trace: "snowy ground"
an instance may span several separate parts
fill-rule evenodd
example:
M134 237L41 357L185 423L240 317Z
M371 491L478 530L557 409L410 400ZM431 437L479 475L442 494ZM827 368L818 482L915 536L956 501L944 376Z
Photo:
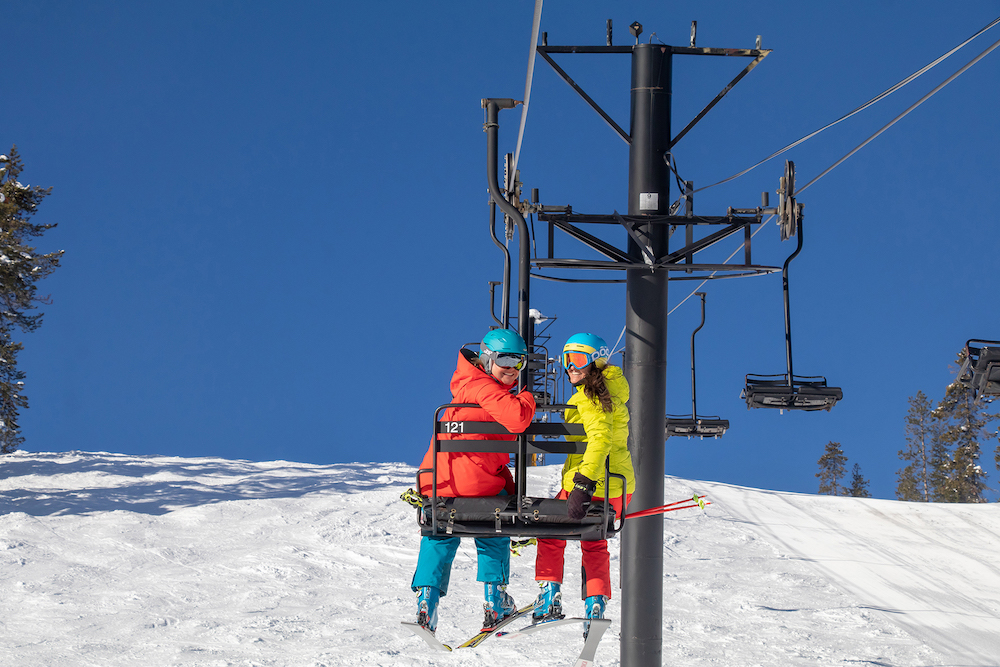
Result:
M419 544L412 509L397 498L412 482L412 466L385 463L333 465L131 456L105 453L20 453L0 458L0 666L71 665L288 665L292 666L429 665L543 666L571 664L581 644L578 628L554 629L533 637L489 640L482 648L447 654L432 652L398 624L413 617L414 599L408 588ZM715 503L706 509L668 513L665 528L664 665L745 667L864 665L900 667L984 667L1000 665L1000 506L927 505L778 493L667 477L667 501L703 492ZM482 587L475 583L475 558L471 543L460 550L438 632L444 641L465 639L479 627ZM521 605L534 597L532 550L514 561L511 591ZM619 665L620 596L608 606L614 623L597 653L597 665ZM557 468L532 469L534 492L547 495L556 484ZM569 547L566 590L579 590L578 550ZM612 574L618 576L617 540L612 542ZM583 603L573 600L568 611L579 614Z

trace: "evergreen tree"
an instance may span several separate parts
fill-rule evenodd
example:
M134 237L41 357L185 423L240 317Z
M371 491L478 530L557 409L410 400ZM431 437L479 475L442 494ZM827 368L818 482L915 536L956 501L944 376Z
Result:
M986 480L987 474L979 464L982 442L989 439L988 425L998 417L987 412L987 402L974 400L972 388L956 381L948 386L945 396L939 404L938 411L943 417L945 426L940 439L951 452L950 461L943 467L945 474L938 494L944 502L973 503L985 502ZM964 350L957 360L960 366L964 355Z
M935 412L942 424L942 435L932 442L929 464L930 470L929 476L930 498L931 502L949 502L947 490L949 486L952 472L952 454L948 443L943 437L944 413L936 408Z
M910 407L905 420L905 427L907 446L898 452L899 459L909 464L897 472L898 481L896 495L899 500L928 502L932 499L934 484L932 478L934 470L932 463L933 447L940 440L942 427L930 401L922 391L918 391L916 395L908 398Z
M912 464L897 470L897 479L896 496L897 500L906 501L923 501L924 499L917 482L914 467Z
M864 478L859 464L855 463L852 470L852 474L851 485L846 494L852 497L870 498L871 494L868 490L869 481Z
M826 446L824 455L818 461L820 470L816 475L820 481L818 493L828 495L845 495L847 490L838 483L844 476L847 459L842 450L839 442L830 441Z
M40 303L48 303L47 297L37 295L35 282L51 274L58 267L62 251L38 255L29 242L55 226L54 224L35 224L29 221L44 198L52 189L22 185L18 179L24 167L15 145L9 155L0 155L0 453L11 453L23 442L18 425L19 410L29 406L23 391L24 373L17 368L17 355L24 345L13 340L14 328L26 333L35 330L41 323L42 313L28 314Z

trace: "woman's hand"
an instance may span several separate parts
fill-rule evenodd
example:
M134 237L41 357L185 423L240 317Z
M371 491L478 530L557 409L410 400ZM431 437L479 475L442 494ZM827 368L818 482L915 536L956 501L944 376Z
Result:
M586 513L586 506L589 505L596 487L596 482L577 472L573 477L574 486L568 497L567 508L567 513L570 519L576 521L582 520Z

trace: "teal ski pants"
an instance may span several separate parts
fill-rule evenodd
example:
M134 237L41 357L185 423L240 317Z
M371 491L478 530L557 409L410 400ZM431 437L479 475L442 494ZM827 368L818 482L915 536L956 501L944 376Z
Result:
M452 564L460 543L460 537L444 537L424 536L421 540L417 566L413 578L411 586L414 591L426 586L438 588L442 597L447 594ZM507 584L509 580L510 560L510 540L507 536L493 538L476 538L478 574L477 581L491 583Z

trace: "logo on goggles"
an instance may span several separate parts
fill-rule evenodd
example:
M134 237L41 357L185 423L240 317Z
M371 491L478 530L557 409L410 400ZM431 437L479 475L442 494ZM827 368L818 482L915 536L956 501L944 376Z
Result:
M610 357L610 350L606 347L602 347L598 350L594 350L590 347L590 352L579 350L564 350L562 357L563 366L567 369L574 368L582 370L595 360Z

